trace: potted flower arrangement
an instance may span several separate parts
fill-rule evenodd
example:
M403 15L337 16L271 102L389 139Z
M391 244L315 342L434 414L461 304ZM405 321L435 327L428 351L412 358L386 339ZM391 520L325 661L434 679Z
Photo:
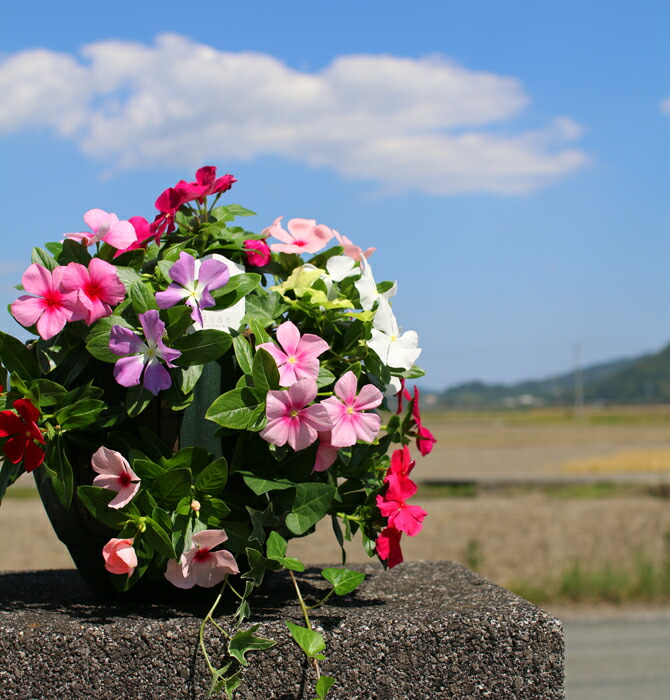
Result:
M426 512L407 501L415 494L410 444L426 455L435 439L421 423L418 389L410 393L404 383L424 373L414 364L420 352L415 331L401 333L390 304L397 285L375 281L368 258L375 249L362 250L345 236L313 220L292 218L284 229L281 216L259 233L249 232L236 221L254 213L238 205L218 203L236 180L208 165L197 171L194 182L179 181L156 199L157 217L151 222L137 215L126 220L96 208L83 215L90 231L64 234L60 240L35 249L10 313L34 338L25 342L0 331L0 496L24 472L33 472L51 522L91 588L104 595L156 590L162 585L181 589L222 587L200 631L201 639L222 594L240 598L228 640L229 662L217 670L201 644L213 677L211 690L229 693L238 685L245 652L274 643L255 635L258 624L245 629L250 596L269 570L289 569L305 619L305 626L287 623L294 638L316 665L318 697L324 697L333 680L320 675L318 663L326 641L313 629L294 574L305 566L286 552L289 539L309 535L321 519L329 518L339 543L359 535L366 552L391 567L402 561L400 537L419 533ZM351 592L363 577L342 567L323 570L336 595Z

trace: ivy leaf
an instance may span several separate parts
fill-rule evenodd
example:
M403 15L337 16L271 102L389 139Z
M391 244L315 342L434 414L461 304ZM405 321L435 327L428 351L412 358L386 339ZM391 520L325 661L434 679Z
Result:
M345 595L353 591L362 583L365 578L365 574L352 570L336 568L327 568L322 571L322 576L333 585L334 592L338 595Z
M287 548L287 541L275 531L269 534L266 548L267 558L271 560L276 561L286 568L295 571L304 571L305 567L301 561L295 558L285 556Z
M256 624L245 631L238 631L230 640L228 646L229 653L243 666L247 666L249 662L245 658L246 653L255 650L265 650L277 644L274 640L258 637L254 634L261 624Z
M332 677L328 676L321 676L316 684L316 692L319 700L324 700L328 692L332 686L336 681L336 679Z
M316 483L301 483L296 485L296 495L292 505L292 512L286 516L286 525L291 532L296 535L302 535L325 516L331 504L336 491L335 487L328 484Z
M293 638L307 656L319 660L325 660L325 655L318 653L326 649L326 644L322 635L315 631L295 624L285 620L285 622Z
M249 472L238 472L243 478L247 486L257 495L262 495L268 491L277 490L285 490L295 487L294 483L286 479L272 480L254 476Z
M223 690L226 694L227 698L231 699L233 691L238 688L242 681L241 676L242 669L240 669L229 677L224 676L231 664L230 663L225 666L217 670L212 673L212 681L206 697L217 694Z

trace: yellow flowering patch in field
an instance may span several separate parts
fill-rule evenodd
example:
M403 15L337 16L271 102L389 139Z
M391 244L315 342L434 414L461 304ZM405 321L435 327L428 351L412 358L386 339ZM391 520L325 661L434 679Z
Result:
M622 451L607 455L582 458L571 460L563 465L562 471L572 473L609 473L632 472L661 472L670 471L670 449L648 449L650 450Z

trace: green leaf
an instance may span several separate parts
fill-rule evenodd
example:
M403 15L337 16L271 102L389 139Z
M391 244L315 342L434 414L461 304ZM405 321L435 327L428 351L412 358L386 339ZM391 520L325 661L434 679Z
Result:
M120 357L113 353L109 348L111 329L115 325L130 329L130 325L120 316L114 315L101 319L93 325L86 339L86 347L89 353L98 360L109 363L115 363Z
M143 534L152 548L156 551L169 559L177 558L170 538L163 528L153 518L145 517L144 522L146 526L146 530Z
M40 248L36 247L32 249L31 262L40 265L50 271L53 271L58 265L57 261L48 253Z
M241 370L246 374L251 374L252 369L253 357L251 347L248 340L242 334L233 338L233 345L236 358Z
M216 302L213 310L219 310L229 308L248 295L254 289L259 285L261 279L261 275L254 273L244 273L231 276L226 285L212 292L212 295Z
M79 242L69 239L62 240L62 251L59 258L60 265L66 265L70 262L75 262L83 265L87 268L92 256L88 252L86 246Z
M244 655L250 651L267 649L277 644L274 640L258 637L254 634L261 624L256 624L244 631L238 631L230 640L228 646L229 653L241 664L245 667L249 663Z
M345 595L353 591L362 583L365 578L365 574L355 571L346 569L334 568L327 568L322 571L322 576L333 585L334 592L338 595Z
M302 535L320 520L328 511L336 491L335 487L328 484L316 483L302 483L296 485L296 495L292 505L292 512L286 516L286 525L293 534Z
M156 479L167 472L167 468L147 459L135 459L132 464L132 469L140 479Z
M185 394L192 392L202 375L203 369L203 365L193 365L183 368L178 374L178 381L181 391Z
M212 672L212 679L210 687L207 694L208 698L223 691L226 693L226 697L231 700L232 694L240 685L242 681L241 676L242 669L240 669L230 676L224 678L224 676L231 664L230 662L223 667Z
M206 412L205 418L225 427L244 431L252 418L253 421L253 411L260 403L251 389L242 387L228 392L217 399Z
M274 531L270 533L270 534L267 540L266 550L267 558L272 559L280 559L285 556L287 549L287 542L278 532Z
M328 692L332 686L336 681L336 679L332 677L322 675L317 682L315 687L317 695L320 700L324 700Z
M2 502L7 488L13 484L25 471L21 463L15 464L12 463L7 460L2 460L0 463L0 505Z
M425 371L421 368L415 365L408 370L399 375L407 379L414 379L422 377L425 375Z
M173 469L158 477L154 483L152 491L154 496L159 503L168 507L174 507L183 498L187 497L190 493L192 479L191 470L186 468Z
M32 379L38 379L41 375L38 365L33 355L22 342L0 330L0 361L5 368L11 372L16 372L20 377L26 381Z
M289 305L283 302L281 295L276 292L270 292L264 296L258 295L248 296L245 308L247 318L252 319L256 319L269 325L279 319L283 313L289 309Z
M164 313L167 316L166 329L167 334L172 344L189 328L193 325L193 321L191 317L191 308L185 305L177 305L166 310Z
M45 460L44 464L51 479L55 491L64 508L69 509L72 500L74 485L73 471L70 463L65 453L61 438L56 436L47 446Z
M320 652L326 648L325 640L321 634L313 630L285 621L286 624L293 638L307 656L319 660L324 660L325 658Z
M331 372L324 367L320 367L318 375L316 380L318 388L322 388L330 385L336 380L336 376Z
M215 361L229 349L233 341L232 336L224 331L213 329L203 329L183 336L173 343L173 348L183 353L176 361L180 366L199 365Z
M221 457L207 466L198 476L195 483L196 493L202 493L210 495L218 493L224 489L228 479L228 466L225 458Z
M243 478L247 486L257 495L262 495L268 491L277 490L285 490L295 487L294 483L286 479L271 480L254 476L249 472L238 472Z
M265 330L262 324L261 324L256 320L251 320L250 324L250 328L256 340L256 345L263 343L270 342L271 338Z
M92 399L84 399L67 406L56 414L56 418L62 429L69 429L80 428L88 426L95 422L106 405L103 401Z
M32 382L31 385L37 388L40 397L39 401L40 407L45 407L57 404L62 401L66 393L66 389L59 384L46 379L37 379Z
M129 295L133 308L138 315L144 313L149 310L158 310L158 308L155 297L153 293L141 279L132 283L129 291Z
M267 569L281 568L277 565L271 567L271 562L262 555L261 552L255 549L247 547L245 551L250 568L249 571L242 574L241 578L251 580L256 586L260 586L264 578L265 573Z
M107 489L95 486L84 485L78 487L77 492L79 498L84 505L96 519L105 525L114 529L119 530L124 526L129 519L128 514L124 513L120 509L110 508L109 503L116 495L116 493Z
M256 351L253 362L252 369L252 376L257 397L261 401L265 400L269 390L275 390L279 388L279 372L276 361L267 350L261 348Z
M135 417L145 410L154 398L154 395L141 384L130 388L129 387L126 397L126 409L129 417Z

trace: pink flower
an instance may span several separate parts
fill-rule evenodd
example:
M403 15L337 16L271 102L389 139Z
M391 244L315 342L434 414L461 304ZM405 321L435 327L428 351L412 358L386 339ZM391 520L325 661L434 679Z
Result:
M138 316L147 342L146 343L130 329L116 325L112 326L109 345L111 352L122 357L116 363L113 371L114 377L119 384L125 387L138 386L144 372L143 386L154 395L171 386L172 380L170 374L161 364L160 359L170 368L175 366L171 363L182 353L166 346L161 340L166 327L157 310L149 310Z
M109 507L117 509L127 505L140 488L140 479L133 471L125 458L118 452L102 446L92 455L91 463L94 471L99 475L94 478L93 485L108 489L118 493L110 502Z
M417 427L417 446L422 456L425 456L431 452L436 439L428 429L422 426L419 402L419 390L415 385L412 409L412 415Z
M344 255L362 263L376 251L376 247L372 247L363 252L361 248L353 244L352 241L345 236L340 234L335 230L333 230L333 234L343 248Z
M44 450L37 445L36 441L44 445L45 441L41 430L36 423L41 413L29 399L18 399L13 402L13 407L17 413L7 410L0 412L0 438L9 438L2 448L4 453L11 462L16 464L23 460L24 467L27 472L31 472L42 463L45 457Z
M135 232L135 239L127 248L117 251L114 256L115 258L126 252L148 246L148 239L152 237L153 235L149 224L145 218L140 216L133 216L128 219L128 222L132 225Z
M165 574L165 578L175 586L184 589L189 589L196 585L207 588L213 587L222 581L226 575L239 573L239 569L233 555L225 550L211 551L228 539L224 530L203 530L192 536L192 547L180 557L179 562L175 559L169 560Z
M138 564L137 556L133 546L134 538L124 539L112 538L103 548L102 553L105 563L105 569L111 573L116 574L131 576Z
M272 251L300 254L304 252L315 253L324 248L327 243L333 236L333 232L327 227L323 225L316 225L316 220L298 219L290 219L287 226L288 232L282 228L280 222L283 217L280 216L268 227L260 233L276 238L283 242L269 246Z
M68 233L63 237L76 240L87 246L103 241L113 247L122 250L128 248L136 239L135 231L131 223L127 221L120 221L115 213L108 213L100 209L91 209L83 217L86 224L92 229L93 233L88 232Z
M316 398L317 392L317 386L314 379L306 378L297 381L290 386L288 390L269 390L267 397L266 414L268 421L267 426L260 432L260 436L267 441L278 446L288 443L296 451L306 448L316 440L319 432L327 431L330 427L328 416L321 404L306 406Z
M84 265L72 262L68 264L62 275L62 286L65 292L71 292L78 293L79 308L75 310L72 317L72 321L83 319L88 326L92 325L96 321L112 314L111 306L115 306L122 301L125 296L125 288L119 278L115 267L106 261L94 257L90 262L88 270Z
M353 372L349 371L335 383L335 393L337 398L331 397L320 403L327 411L333 424L331 445L338 447L344 447L354 445L358 439L367 442L373 442L381 426L381 418L376 414L362 412L379 406L383 399L383 395L377 388L370 384L365 385L357 396L357 380Z
M389 568L392 568L398 564L403 562L403 557L400 545L401 533L397 528L390 526L384 529L378 537L376 541L376 550L379 557L384 560Z
M319 445L317 451L315 463L312 471L316 472L326 471L335 461L338 455L339 449L331 444L332 433L330 430L323 432L319 432L318 436L319 440Z
M408 505L406 501L416 492L416 483L405 477L393 476L387 478L388 488L385 494L376 496L377 506L383 516L388 518L388 525L406 533L410 536L416 536L422 528L422 523L427 514L425 510L416 505Z
M292 322L288 321L278 326L276 335L282 349L278 348L274 343L264 343L257 346L269 352L276 361L280 374L280 385L288 387L300 379L309 378L317 379L319 371L319 365L318 356L330 348L327 342L313 334L305 334L301 337L298 329Z
M406 445L401 449L396 450L392 453L390 467L387 473L387 477L394 475L398 477L408 477L416 463L411 457L409 447Z
M39 335L45 340L54 336L63 329L66 323L72 319L73 310L78 304L76 292L67 292L62 286L64 267L57 267L51 272L39 264L34 263L29 266L22 277L22 283L25 291L38 296L22 295L11 306L11 313L22 326L29 327L36 323Z
M243 243L246 250L247 260L250 265L255 266L264 266L270 261L271 257L270 249L264 241L258 240L247 240Z

